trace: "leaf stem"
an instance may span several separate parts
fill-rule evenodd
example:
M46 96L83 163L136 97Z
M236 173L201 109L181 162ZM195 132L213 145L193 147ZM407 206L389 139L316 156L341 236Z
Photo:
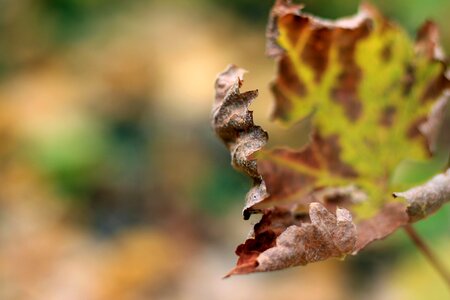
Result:
M440 260L439 260L425 243L411 224L406 224L404 228L409 237L421 252L428 260L429 262L435 269L444 280L450 289L450 272L449 274Z

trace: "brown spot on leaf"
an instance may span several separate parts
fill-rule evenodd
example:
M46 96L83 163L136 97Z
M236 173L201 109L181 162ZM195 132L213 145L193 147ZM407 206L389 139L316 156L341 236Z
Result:
M290 14L280 18L279 22L279 26L284 28L286 31L287 36L289 41L291 45L295 45L300 37L300 36L306 29L309 22L308 18L306 18L302 16Z
M279 61L278 70L278 75L276 83L278 85L282 88L287 90L296 95L301 96L306 96L306 89L304 83L300 81L300 79L297 74L292 63L287 56L283 56Z
M339 139L338 135L333 135L326 138L322 138L317 132L313 138L312 146L315 147L315 153L321 153L322 158L322 162L326 164L328 169L333 173L335 173L343 177L354 178L358 176L356 172L349 164L343 163L340 157L341 153L341 147L339 144Z
M301 61L310 66L315 74L315 81L319 83L323 74L326 70L328 63L328 55L333 39L333 31L329 28L323 27L316 30L312 30L308 40L305 45L301 54Z
M342 105L347 116L352 121L356 121L362 113L362 104L358 94L358 87L362 77L362 73L361 69L357 64L355 58L355 51L357 43L371 32L372 24L370 20L365 20L358 28L352 29L338 29L336 39L336 43L338 50L338 58L341 65L342 69L336 80L336 84L330 92L330 96L337 102Z
M384 108L380 117L380 125L385 127L389 127L393 126L396 112L396 107L389 105Z
M386 63L390 61L392 57L392 43L387 43L382 49L380 54L383 61Z
M419 129L421 124L425 122L427 120L426 116L423 116L419 118L412 122L408 129L406 134L408 138L413 139L423 135L422 134Z
M304 96L306 93L306 88L303 82L301 82L296 72L292 63L287 56L283 56L280 60L278 66L278 75L275 83L271 83L271 89L275 97L276 105L274 110L272 113L272 117L284 118L291 109L292 107L291 99L290 101L289 96L284 93L288 92L295 95Z
M402 79L402 93L404 97L408 96L410 94L416 80L415 72L415 68L410 64L407 64L405 68L405 73Z

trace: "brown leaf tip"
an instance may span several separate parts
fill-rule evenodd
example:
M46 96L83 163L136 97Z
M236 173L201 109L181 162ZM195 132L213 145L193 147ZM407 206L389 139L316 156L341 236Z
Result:
M244 75L247 71L232 64L229 64L225 70L218 75L215 83L216 97L216 103L221 103L225 98L226 93L231 89L235 89L240 87L242 83Z
M276 247L271 248L260 254L257 260L259 264L256 268L256 271L268 271L277 270L293 266L302 265L327 259L333 257L337 258L342 257L352 252L356 243L356 228L352 221L351 213L345 209L337 209L335 214L329 211L321 204L317 202L310 204L309 215L312 223L304 223L299 226L293 225L289 226L276 240Z
M436 151L440 143L444 143L450 144L450 139L444 136L449 136L447 132L450 128L450 113L448 113L450 106L450 90L445 90L443 94L434 104L429 113L427 120L423 122L418 125L418 129L427 140L429 149L433 154Z
M444 173L437 175L427 182L422 185L415 187L404 192L394 193L395 196L404 198L408 203L407 212L411 222L414 222L424 218L438 210L441 206L450 201L450 168Z
M254 153L264 147L268 139L268 134L260 127L255 125L253 119L253 113L249 110L249 106L258 94L257 90L249 91L241 93L240 90L243 80L243 76L247 71L234 65L229 65L223 72L218 75L215 84L215 102L212 113L212 125L217 135L225 144L229 150L231 155L231 163L234 168L246 174L253 179L253 187L247 195L247 204L244 210L244 217L247 219L252 211L250 211L252 206L267 197L265 185L257 169L256 160L249 158Z
M432 20L427 20L420 28L417 33L416 44L415 49L418 54L424 55L430 59L445 60L445 56L444 52L441 47L440 42L440 35L439 30L436 24Z
M266 212L260 222L255 227L255 235L237 248L236 253L239 257L237 265L227 276L238 274L245 274L255 272L261 272L277 270L323 260L333 257L339 258L351 253L354 249L356 242L356 229L349 211L345 209L337 208L335 213L331 212L320 203L314 202L309 205L309 218L296 219L292 212L276 209Z
M278 20L282 17L288 15L294 15L299 16L303 5L293 5L291 0L277 0L272 9L269 18L269 20L266 31L267 42L266 47L266 54L270 57L276 57L283 53L284 50L278 45L277 40L279 34L278 27Z

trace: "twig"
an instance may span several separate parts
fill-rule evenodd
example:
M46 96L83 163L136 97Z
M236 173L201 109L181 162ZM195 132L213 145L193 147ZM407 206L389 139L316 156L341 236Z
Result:
M435 269L444 280L450 289L450 275L447 271L444 266L425 243L413 227L412 225L408 224L404 226L404 228L407 234L417 247L428 260L429 262Z

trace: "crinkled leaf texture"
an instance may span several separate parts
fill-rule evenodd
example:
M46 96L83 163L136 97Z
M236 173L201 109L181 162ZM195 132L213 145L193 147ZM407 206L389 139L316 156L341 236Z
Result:
M450 83L445 57L439 45L439 38L436 26L429 21L420 29L415 43L411 42L406 33L395 24L387 20L374 7L364 4L355 16L335 21L323 20L301 12L301 6L292 4L288 1L277 1L272 10L267 31L267 53L276 60L278 67L277 75L271 86L276 102L273 117L288 126L301 122L310 122L312 130L309 144L298 150L284 148L266 149L268 134L253 122L252 112L248 109L251 102L257 95L256 91L240 93L244 71L235 66L230 66L218 76L216 83L216 99L213 111L213 128L231 152L233 166L253 178L253 187L247 195L243 214L246 219L253 213L263 213L261 221L256 224L250 237L237 248L238 262L229 275L276 270L356 253L371 242L385 237L407 223L419 220L429 215L449 200L449 171L443 172L448 167L450 143ZM394 193L399 190L408 190L402 193Z

